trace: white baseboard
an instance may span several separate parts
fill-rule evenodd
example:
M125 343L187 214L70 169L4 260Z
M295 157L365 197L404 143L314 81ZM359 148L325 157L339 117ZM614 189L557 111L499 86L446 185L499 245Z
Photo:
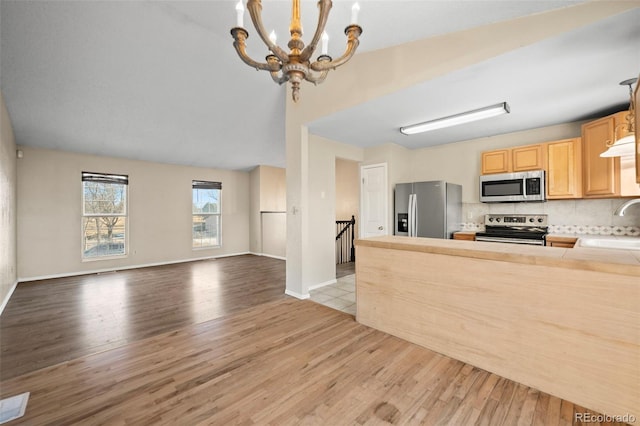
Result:
M264 253L260 253L250 252L249 254L255 255L258 256L267 257L286 261L286 257L277 256Z
M220 255L186 259L173 261L159 262L126 266L101 269L64 273L31 277L19 277L18 282L32 281L68 277L101 273L132 269L166 265L190 262L202 260L207 260L221 258L252 254L249 252L241 252L239 253L226 254Z
M286 288L285 293L285 294L302 300L311 298L310 297L310 295L308 293L304 295L290 290Z
M313 290L327 286L333 284L334 284L338 281L335 279L333 279L328 281L311 286L309 286L309 290Z
M2 314L11 297L17 286L19 280L15 280L9 291L2 302L0 306L0 315Z

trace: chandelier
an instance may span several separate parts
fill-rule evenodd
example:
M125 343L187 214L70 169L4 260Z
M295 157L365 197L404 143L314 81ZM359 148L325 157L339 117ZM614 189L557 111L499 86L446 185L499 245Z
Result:
M332 4L332 0L318 0L319 15L317 28L311 41L306 47L302 39L302 28L300 20L300 0L293 0L291 21L289 29L291 38L287 45L291 51L287 53L276 44L276 37L274 31L268 36L263 25L261 16L262 8L262 0L247 0L247 6L253 25L270 52L266 57L266 62L258 62L250 58L246 52L246 41L249 32L243 27L244 8L241 0L236 5L237 17L237 26L231 29L231 34L234 39L234 47L243 62L256 69L268 71L275 83L282 84L290 80L292 87L292 96L294 103L299 100L300 83L305 80L315 84L322 83L330 70L346 63L354 54L359 44L359 38L363 29L356 23L359 7L357 3L352 6L351 24L346 27L347 45L346 49L342 56L335 60L328 54L328 37L324 30ZM321 53L314 62L310 62L317 45L322 40Z

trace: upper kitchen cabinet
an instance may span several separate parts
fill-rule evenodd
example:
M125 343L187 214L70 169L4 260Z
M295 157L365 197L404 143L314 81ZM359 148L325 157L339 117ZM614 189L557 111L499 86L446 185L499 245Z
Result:
M529 145L512 148L512 156L513 172L517 172L533 170L540 170L544 168L543 151L543 147L540 143L536 145Z
M582 198L582 143L580 138L570 139L548 142L544 144L544 149L546 160L546 164L547 192L547 199L559 199Z
M636 183L640 185L640 139L638 136L638 126L640 126L640 91L639 89L640 85L636 83L635 94L634 93L635 103L634 101L635 109L635 136L636 134L635 143L635 165ZM639 74L638 82L640 82L640 76Z
M583 188L584 198L599 198L640 195L640 189L636 183L632 163L633 159L616 157L599 157L607 148L607 144L613 141L615 137L614 132L618 131L618 137L624 136L625 128L620 125L626 122L627 110L582 125L583 153Z
M482 164L482 169L481 173L483 174L507 173L511 171L511 149L499 149L501 150L488 151L482 152L481 158Z
M542 144L538 144L482 152L481 158L482 160L482 175L488 174L518 172L532 170L540 170L544 168L543 151Z

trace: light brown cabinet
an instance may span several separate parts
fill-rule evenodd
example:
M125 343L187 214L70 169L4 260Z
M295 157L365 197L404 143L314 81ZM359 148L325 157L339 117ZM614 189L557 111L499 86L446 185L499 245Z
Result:
M570 139L548 142L544 144L544 148L545 156L547 161L545 166L547 183L547 199L561 199L582 198L582 145L581 138Z
M585 198L612 197L620 193L620 182L614 177L619 176L620 170L619 161L616 161L616 157L603 158L599 155L607 149L607 145L612 141L615 127L615 121L613 116L608 116L582 125L583 153L583 189Z
M573 237L553 236L547 236L546 241L546 246L564 248L573 248L576 242L577 242L577 238Z
M614 140L615 136L620 137L624 136L626 132L625 126L620 126L626 122L627 110L582 125L583 153L583 198L601 198L640 195L640 187L635 183L633 157L628 158L614 157L599 157L607 148L607 144Z
M640 125L640 83L640 74L637 82L634 97L635 95L635 136L636 134L635 143L635 165L636 183L640 185L640 140L638 128Z
M491 174L517 172L543 169L544 165L544 154L542 144L535 145L530 145L482 152L481 156L482 162L482 175Z
M544 168L544 162L543 147L540 143L536 145L530 145L512 148L512 162L513 166L512 168L513 172L517 172L533 170L540 170Z
M469 232L461 231L459 232L455 232L453 235L453 239L458 240L462 240L475 241L475 232Z
M481 154L482 168L482 175L488 174L507 173L511 171L511 149L499 149L501 150L486 151Z

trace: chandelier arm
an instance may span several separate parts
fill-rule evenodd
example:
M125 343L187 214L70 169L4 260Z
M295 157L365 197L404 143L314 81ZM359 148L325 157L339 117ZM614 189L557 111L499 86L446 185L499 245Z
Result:
M247 8L254 26L260 37L270 50L282 63L286 63L289 61L289 57L287 53L275 44L269 38L262 22L261 15L262 7L261 0L249 0L247 3Z
M246 45L242 39L236 38L233 44L234 47L239 56L244 63L257 70L264 70L272 72L276 72L280 70L281 67L278 63L278 66L275 70L275 65L271 65L268 63L261 63L256 61L249 57L246 51Z
M310 73L305 76L305 80L309 81L315 85L322 83L326 78L330 70L326 70L322 71L318 74L312 74Z
M362 31L362 30L358 25L352 24L345 31L348 37L346 50L342 56L334 61L317 61L310 64L310 68L315 71L323 71L337 68L348 61L354 54L359 44L359 40L358 38Z
M318 3L319 14L318 19L318 23L313 37L311 41L303 50L300 56L301 62L305 62L309 60L313 54L321 37L326 25L328 18L329 13L332 7L332 0L319 0Z

